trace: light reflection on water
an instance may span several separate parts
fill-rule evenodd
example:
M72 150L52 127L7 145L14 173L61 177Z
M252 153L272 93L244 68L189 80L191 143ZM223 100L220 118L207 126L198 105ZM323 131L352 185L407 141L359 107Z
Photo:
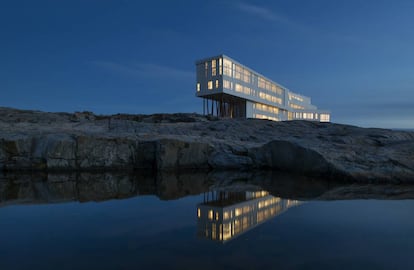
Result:
M332 201L333 193L350 199L350 191L356 189L361 197L361 190L374 190L368 188L354 187L338 192L320 183L301 182L293 177L285 181L273 179L274 185L266 180L220 181L192 175L183 176L139 177L105 175L49 177L45 178L6 177L0 178L0 269L239 269L414 269L412 251L414 247L414 203L413 199L399 200L381 200L382 194L366 194L374 200L348 200ZM405 198L410 197L411 187L394 187L395 194L404 194ZM331 201L319 201L321 197L326 198L327 192ZM296 181L302 185L291 185Z
M203 202L197 205L197 231L198 236L208 239L224 243L237 237L263 223L281 214L289 208L301 204L296 200L285 199L278 197L274 197L264 190L248 191L236 191L215 190L204 193L203 198Z

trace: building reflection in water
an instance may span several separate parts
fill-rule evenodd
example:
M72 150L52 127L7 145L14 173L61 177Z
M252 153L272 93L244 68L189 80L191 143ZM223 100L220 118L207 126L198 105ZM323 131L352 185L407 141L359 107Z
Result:
M228 191L211 191L204 194L204 202L197 205L197 230L198 236L212 240L218 241L223 243L228 241L267 221L276 216L282 213L291 207L302 203L296 200L282 199L271 195L266 191L244 191L240 192Z

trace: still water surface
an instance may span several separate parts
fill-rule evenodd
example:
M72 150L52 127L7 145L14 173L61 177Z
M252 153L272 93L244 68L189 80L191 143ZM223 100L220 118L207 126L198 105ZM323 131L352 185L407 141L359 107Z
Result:
M78 202L81 190L74 188L76 199L56 203L57 197L52 198L54 203L22 200L22 195L10 196L17 193L15 184L3 181L0 215L0 269L260 269L414 269L414 200L339 200L335 201L303 200L296 198L279 197L257 186L216 188L210 187L197 195L181 196L172 200L162 200L156 195L137 195L122 199L103 199L98 202L90 201L85 197ZM42 188L44 194L35 194L37 198L53 197L49 182L46 189ZM18 191L22 193L22 186L17 186Z

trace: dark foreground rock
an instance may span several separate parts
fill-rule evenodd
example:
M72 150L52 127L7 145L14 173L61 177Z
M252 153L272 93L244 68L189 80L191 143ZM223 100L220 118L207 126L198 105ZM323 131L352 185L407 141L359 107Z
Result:
M371 129L328 123L319 123L302 121L276 122L252 119L220 119L191 114L125 115L99 116L86 112L72 114L66 113L50 113L0 108L0 170L5 172L12 171L74 171L128 170L149 169L155 171L198 169L208 170L215 169L231 169L248 171L260 169L287 171L329 179L364 182L414 183L414 132L397 131L382 129Z

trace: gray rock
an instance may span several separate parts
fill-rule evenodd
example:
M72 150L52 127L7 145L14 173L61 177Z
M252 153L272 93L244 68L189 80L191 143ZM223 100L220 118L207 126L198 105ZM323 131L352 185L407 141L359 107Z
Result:
M251 168L253 164L253 161L251 157L247 156L236 155L232 153L226 152L214 152L210 157L208 161L209 165L213 168L222 169L241 169L245 170Z
M327 179L338 179L365 182L414 182L414 132L397 131L382 129L368 129L345 125L299 121L273 122L254 119L224 119L210 118L194 114L119 115L107 116L96 116L89 112L75 114L17 110L8 108L0 108L0 170L15 171L20 170L55 171L64 170L68 171L142 169L156 170L195 169L267 169L294 172L309 175L317 175Z

